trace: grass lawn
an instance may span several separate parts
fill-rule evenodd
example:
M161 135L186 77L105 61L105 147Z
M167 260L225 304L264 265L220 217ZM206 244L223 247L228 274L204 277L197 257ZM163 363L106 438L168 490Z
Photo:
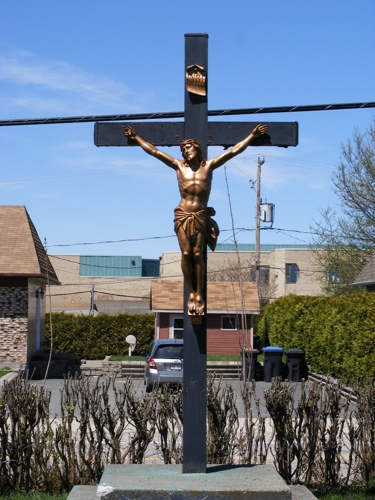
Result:
M6 495L0 495L0 500L66 500L69 494L70 493L64 493L56 496L47 494L37 493L33 494L29 493L23 493L12 492Z
M353 488L349 488L345 491L333 493L322 492L313 494L320 500L375 500L375 487L355 487ZM69 494L66 492L59 495L52 495L39 493L31 494L23 494L15 492L12 492L6 495L0 495L0 500L66 500Z
M145 361L145 357L141 356L130 356L126 355L124 356L111 356L109 359L109 361L118 361L116 362L123 361Z
M318 496L316 497L320 500L374 500L375 498L375 494L358 493L354 493L346 492L348 493L338 494L326 494L322 496Z
M210 354L208 355L207 356L207 361L240 361L240 357L235 355L220 355Z
M367 484L352 486L345 488L341 490L331 490L331 492L324 489L320 491L314 493L316 497L320 500L375 500L375 485L374 481Z
M358 492L354 491L354 492L348 491L344 493L326 493L322 495L315 494L319 500L375 500L375 493Z
M235 355L207 355L207 361L239 361L239 357ZM108 361L145 361L145 358L141 356L111 356Z
M4 370L0 370L0 378L1 378L5 375L9 373L12 370L8 369L2 369Z

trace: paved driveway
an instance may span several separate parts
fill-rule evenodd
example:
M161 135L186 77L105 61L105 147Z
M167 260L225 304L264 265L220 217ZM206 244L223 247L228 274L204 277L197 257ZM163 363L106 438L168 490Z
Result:
M60 401L61 391L64 381L59 379L47 379L44 386L52 391L50 407L50 415L60 415ZM271 384L270 383L260 381L256 383L256 397L259 398L260 402L261 415L267 417L268 415L265 405L264 396L264 391L270 388ZM233 388L236 395L237 406L240 418L244 417L244 407L240 392L242 383L238 380L230 380L228 382ZM137 395L143 394L145 390L145 387L142 380L133 380L133 386ZM295 388L295 398L297 402L301 393L301 383L291 383ZM120 379L115 382L116 386L120 388L124 385L124 380ZM32 381L32 383L39 387L43 385L43 380ZM110 403L114 402L113 390L109 389L110 399ZM96 384L96 377L92 377L92 385ZM222 381L223 387L226 382ZM255 405L253 405L253 409L255 412Z

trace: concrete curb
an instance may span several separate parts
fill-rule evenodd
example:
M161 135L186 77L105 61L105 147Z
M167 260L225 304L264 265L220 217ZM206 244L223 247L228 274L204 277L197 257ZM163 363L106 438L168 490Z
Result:
M1 378L0 379L0 388L6 382L8 382L12 380L18 376L18 372L9 372Z

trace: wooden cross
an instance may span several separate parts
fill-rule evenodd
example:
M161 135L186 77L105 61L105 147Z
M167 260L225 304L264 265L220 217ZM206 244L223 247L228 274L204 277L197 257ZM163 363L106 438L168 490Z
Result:
M95 123L94 140L96 146L131 146L135 143L124 136L123 126L130 126L145 140L156 146L179 146L183 139L194 139L200 142L204 158L207 158L207 146L222 146L226 148L236 144L249 134L259 122L207 122L207 92L208 34L186 34L185 39L185 67L186 71L185 100L185 122L155 122ZM184 300L184 335L183 412L183 473L206 473L206 315L195 317L187 314L188 293L185 285ZM268 123L268 133L254 141L250 146L277 146L281 147L296 146L298 142L298 122L280 122L278 123ZM206 288L205 285L203 294L205 300Z

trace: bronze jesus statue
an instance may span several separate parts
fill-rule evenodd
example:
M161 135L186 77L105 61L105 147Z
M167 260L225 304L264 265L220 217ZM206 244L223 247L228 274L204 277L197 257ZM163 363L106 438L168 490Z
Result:
M209 160L203 159L200 144L193 139L188 139L181 142L180 146L184 160L174 158L158 149L140 137L133 128L124 126L124 135L138 144L145 151L176 171L181 200L175 211L174 227L182 254L181 266L183 274L189 293L188 306L188 315L203 315L205 306L202 294L205 271L203 252L206 244L214 251L219 233L218 224L210 217L216 213L213 208L207 206L212 185L213 171L217 168L223 166L226 162L244 151L254 139L266 133L267 125L257 125L249 135L230 149L216 157Z

